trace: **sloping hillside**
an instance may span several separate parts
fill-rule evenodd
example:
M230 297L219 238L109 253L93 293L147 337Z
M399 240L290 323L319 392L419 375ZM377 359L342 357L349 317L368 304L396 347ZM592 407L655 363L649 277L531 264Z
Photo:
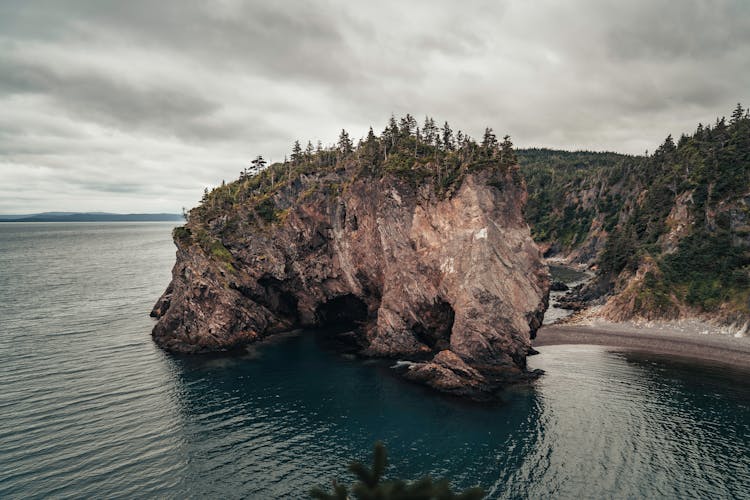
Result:
M580 295L587 300L604 295L607 301L599 314L613 320L637 318L664 319L700 316L742 325L750 315L750 117L739 104L728 121L723 117L710 126L700 125L691 136L683 135L675 142L670 135L652 155L641 157L584 152L570 153L545 150L518 151L518 156L528 183L529 201L526 214L534 236L550 256L564 257L570 263L582 263L597 271L597 280Z

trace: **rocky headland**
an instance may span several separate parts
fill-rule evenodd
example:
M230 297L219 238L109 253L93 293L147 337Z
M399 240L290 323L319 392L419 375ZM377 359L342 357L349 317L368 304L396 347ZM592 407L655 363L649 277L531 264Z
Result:
M548 304L549 274L522 214L527 192L509 145L485 140L481 146L468 139L440 147L422 139L403 123L384 138L371 135L355 149L343 134L338 146L242 175L239 180L206 193L202 205L191 211L186 225L174 231L177 256L172 281L151 312L158 320L152 335L158 345L173 352L198 353L232 349L296 327L333 327L354 332L358 352L364 356L395 358L412 361L403 376L450 394L484 399L506 383L535 377L526 370L526 357Z

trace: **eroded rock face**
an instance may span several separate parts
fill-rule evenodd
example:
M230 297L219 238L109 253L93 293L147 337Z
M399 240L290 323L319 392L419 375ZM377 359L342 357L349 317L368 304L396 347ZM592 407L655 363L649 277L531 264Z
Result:
M506 372L511 379L524 371L526 355L547 306L549 275L521 213L526 197L524 182L512 170L469 173L451 194L438 196L430 183L418 185L390 175L379 178L348 178L346 171L320 178L306 179L275 194L274 203L284 209L282 220L260 226L243 207L209 222L190 221L185 228L176 232L177 256L172 282L151 313L159 319L153 331L154 341L168 350L192 353L233 348L291 328L337 324L355 326L363 355L430 360L410 370L410 377L443 391L459 394L488 391L500 384ZM345 185L337 195L324 187Z

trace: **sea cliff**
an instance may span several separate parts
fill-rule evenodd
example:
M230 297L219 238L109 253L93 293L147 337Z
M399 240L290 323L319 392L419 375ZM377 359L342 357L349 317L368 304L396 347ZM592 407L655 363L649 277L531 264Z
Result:
M360 355L412 360L404 376L448 393L483 398L507 382L534 376L526 372L526 357L547 306L549 276L522 214L527 192L517 166L493 151L485 152L474 143L479 159L457 150L418 161L363 161L354 150L322 166L306 163L275 165L208 193L202 205L191 212L187 224L174 232L177 254L172 282L151 313L159 319L152 333L158 345L175 352L196 353L235 348L293 328L336 326L353 332Z

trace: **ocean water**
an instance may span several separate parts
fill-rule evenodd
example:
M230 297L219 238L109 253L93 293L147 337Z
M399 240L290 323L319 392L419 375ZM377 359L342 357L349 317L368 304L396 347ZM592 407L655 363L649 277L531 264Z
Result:
M168 283L174 256L169 223L118 223L0 224L0 498L304 498L312 485L327 484L331 478L348 479L344 468L351 459L368 459L373 441L382 440L389 446L390 474L414 479L425 474L451 477L456 487L484 486L492 498L750 498L750 372L670 360L660 356L614 352L595 346L544 347L529 363L547 374L532 386L512 388L497 405L475 405L440 396L396 378L387 362L349 359L333 351L321 332L305 332L251 348L240 355L192 357L168 355L150 342L150 307Z

